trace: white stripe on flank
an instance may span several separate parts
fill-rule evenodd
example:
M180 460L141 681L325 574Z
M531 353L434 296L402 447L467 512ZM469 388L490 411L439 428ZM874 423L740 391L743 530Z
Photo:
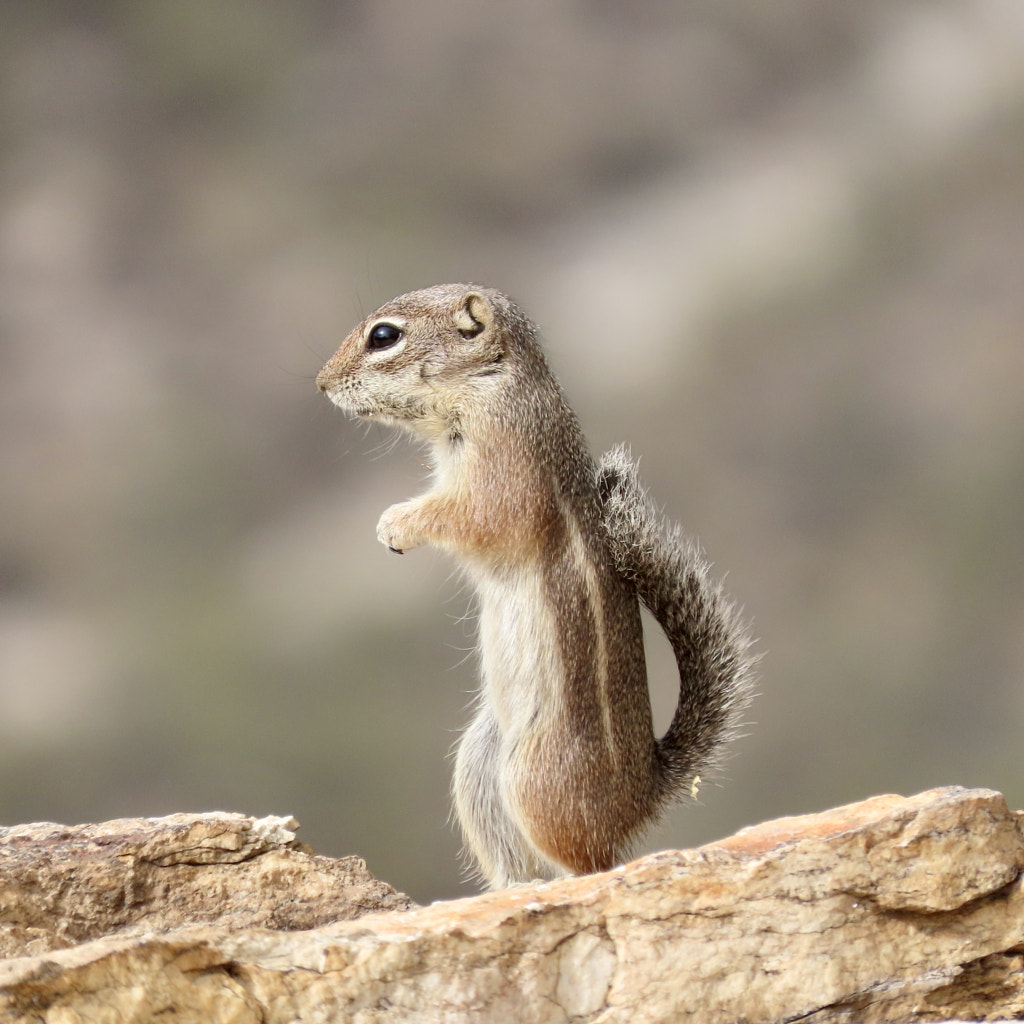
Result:
M619 753L614 740L611 705L609 690L609 665L606 627L601 589L596 569L588 556L578 524L574 517L568 516L573 564L581 568L589 602L589 607L593 615L596 644L595 655L596 684L598 688L604 734L612 768L619 768Z

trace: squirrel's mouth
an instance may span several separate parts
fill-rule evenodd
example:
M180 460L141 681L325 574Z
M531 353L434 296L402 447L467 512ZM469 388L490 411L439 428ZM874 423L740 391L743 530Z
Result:
M351 417L392 425L408 424L422 417L422 412L414 405L402 407L389 404L385 405L376 402L368 403L365 396L357 396L344 389L327 390L326 394L332 403Z
M384 420L391 418L390 413L371 406L353 404L351 397L347 392L341 389L332 390L328 389L326 393L331 402L350 416L363 419Z
M389 425L397 425L408 423L416 418L413 414L401 410L364 407L349 407L347 411L355 417Z

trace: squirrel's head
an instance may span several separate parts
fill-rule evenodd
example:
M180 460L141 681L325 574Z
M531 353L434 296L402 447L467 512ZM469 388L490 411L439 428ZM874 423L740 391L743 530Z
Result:
M337 405L353 415L399 425L430 439L450 432L473 409L486 409L498 391L507 386L510 369L541 359L535 340L535 328L512 302L500 292L467 284L441 285L402 295L385 304L355 327L315 379L318 387Z

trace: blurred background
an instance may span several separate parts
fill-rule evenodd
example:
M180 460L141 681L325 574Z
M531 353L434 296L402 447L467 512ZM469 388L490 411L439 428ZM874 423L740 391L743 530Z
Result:
M469 594L444 558L427 549L394 559L374 539L379 511L423 487L423 455L385 430L352 424L313 389L313 375L356 321L399 291L469 279L509 291L542 326L551 358L597 451L628 440L659 503L697 537L755 623L764 657L752 723L719 788L706 781L697 805L677 809L643 849L699 844L769 817L817 810L876 794L952 784L995 787L1024 807L1020 745L1024 716L1024 7L1018 0L675 0L536 0L482 6L461 0L168 0L26 0L3 5L0 51L0 821L79 821L213 809L296 815L317 853L363 855L373 872L421 901L467 893L448 816L449 752L475 683ZM668 723L677 687L665 642L651 636L652 687L659 731Z

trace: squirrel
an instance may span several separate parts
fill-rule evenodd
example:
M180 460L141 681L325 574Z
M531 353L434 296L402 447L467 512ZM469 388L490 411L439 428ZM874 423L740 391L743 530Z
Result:
M354 416L403 428L429 445L434 484L425 494L384 510L377 528L378 539L395 553L428 544L455 556L477 590L482 683L471 722L457 743L453 787L456 814L478 875L494 890L534 879L607 870L624 861L645 827L717 765L717 755L750 700L754 657L748 627L714 581L695 543L667 524L641 484L628 449L617 447L594 462L578 421L539 346L537 328L507 296L490 288L450 283L412 292L389 301L355 327L315 379L333 403ZM678 706L663 738L654 735L643 642L640 603L647 607L671 641L682 682Z

